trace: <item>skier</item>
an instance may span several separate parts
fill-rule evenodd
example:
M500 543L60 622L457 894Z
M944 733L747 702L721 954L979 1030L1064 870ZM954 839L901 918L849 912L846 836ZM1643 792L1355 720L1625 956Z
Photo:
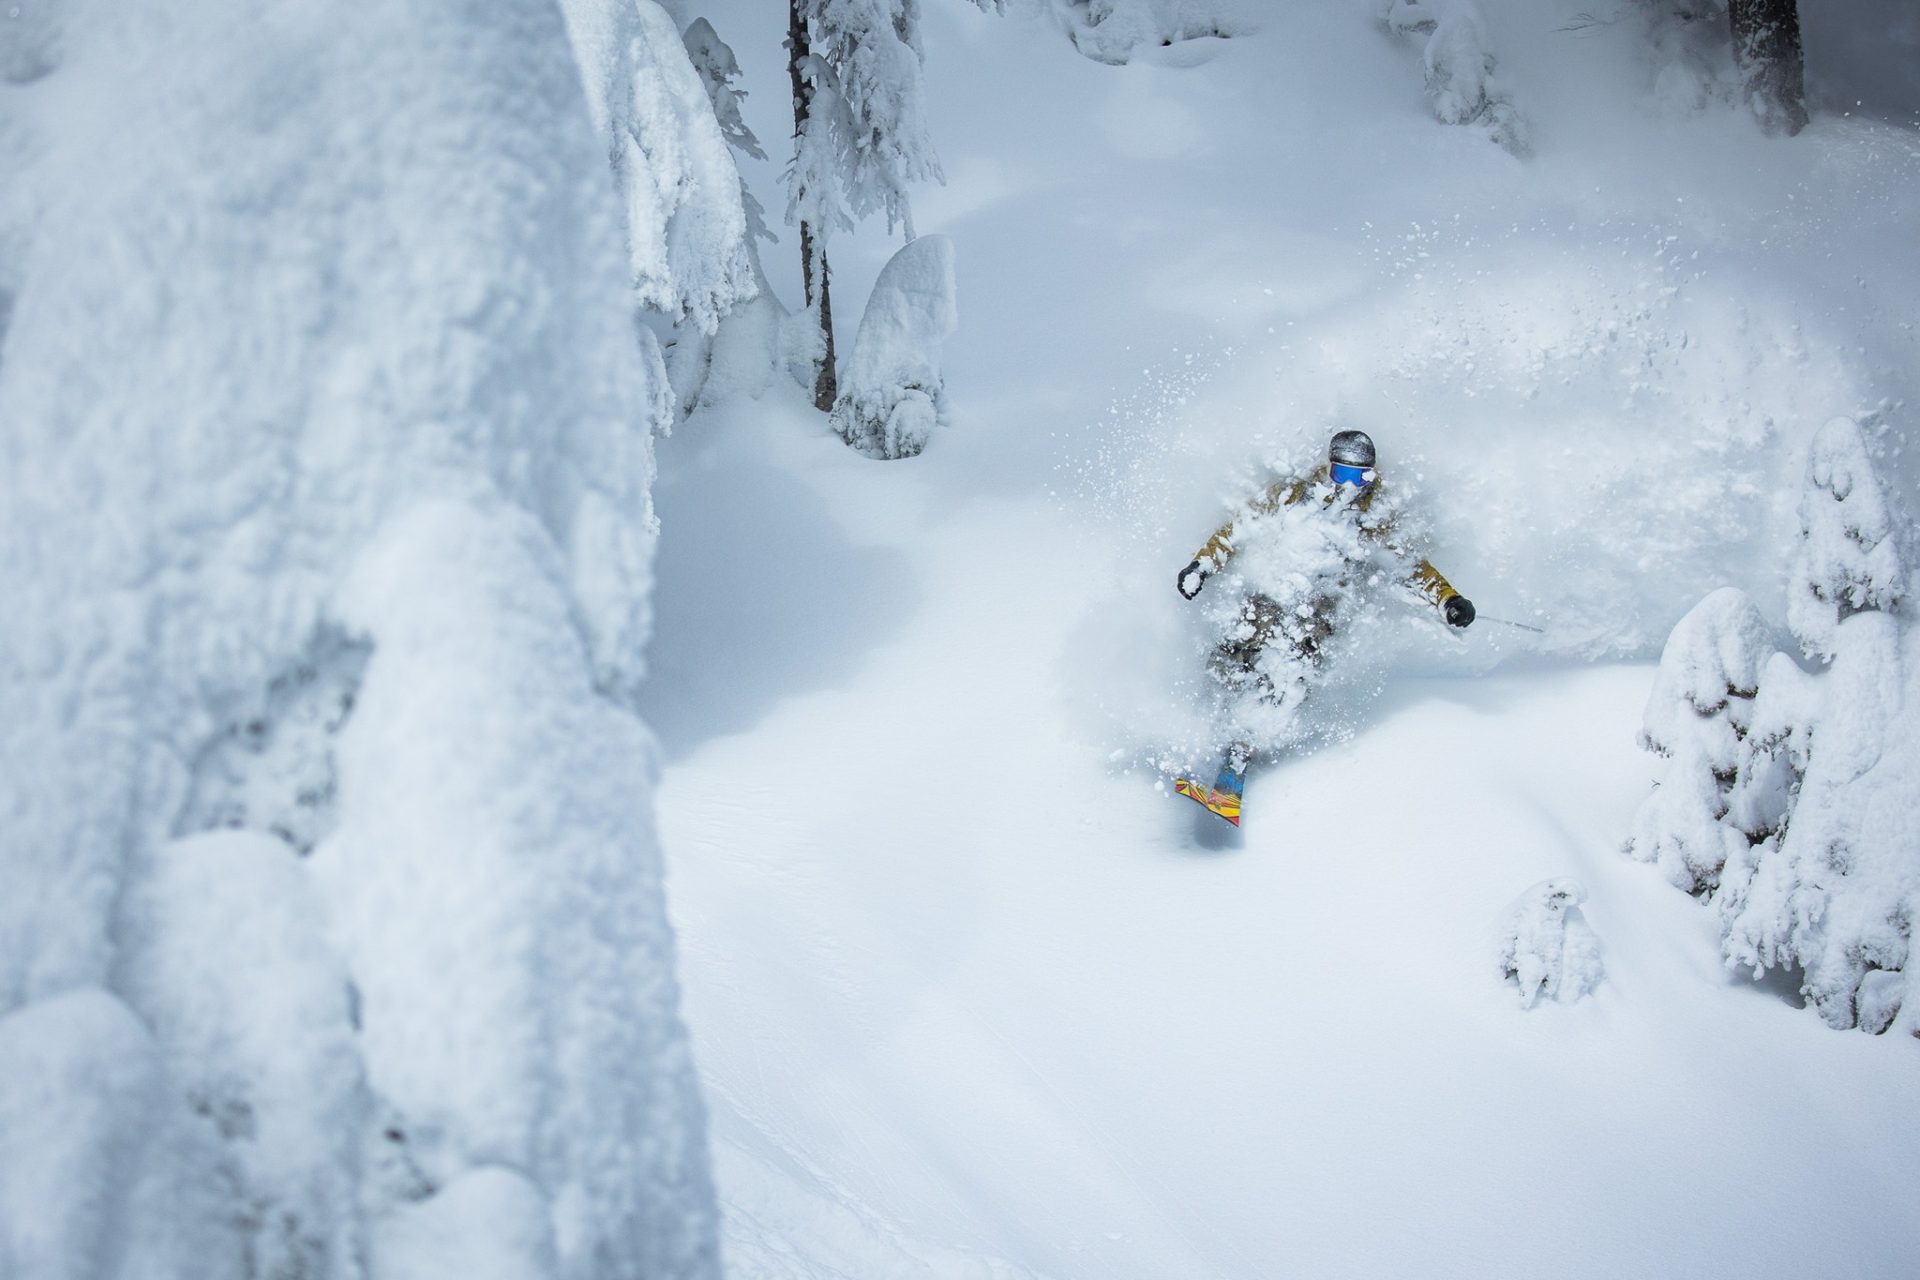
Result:
M1373 441L1363 431L1344 430L1331 437L1327 462L1307 478L1282 478L1250 502L1241 516L1221 526L1177 577L1177 589L1188 601L1197 597L1208 578L1225 567L1259 522L1306 503L1316 517L1335 524L1328 532L1343 535L1347 559L1383 549L1402 571L1403 583L1440 610L1447 624L1462 629L1474 622L1475 608L1427 559L1414 557L1394 539L1392 511L1374 511L1381 490ZM1216 645L1208 669L1221 688L1223 705L1248 694L1266 705L1286 709L1297 706L1319 666L1344 592L1353 575L1346 572L1313 582L1306 597L1285 605L1256 587L1239 606L1227 635ZM1212 789L1185 777L1176 780L1176 789L1238 826L1246 770L1254 752L1251 743L1238 739L1225 749L1219 774ZM1277 663L1268 651L1278 639L1286 646ZM1276 684L1276 667L1284 680Z

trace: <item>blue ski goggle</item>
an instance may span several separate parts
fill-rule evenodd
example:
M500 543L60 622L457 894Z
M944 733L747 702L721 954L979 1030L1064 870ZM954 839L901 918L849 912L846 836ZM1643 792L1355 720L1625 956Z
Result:
M1336 485L1347 485L1364 488L1373 484L1376 478L1376 471L1370 467L1362 467L1333 463L1331 467L1331 478Z

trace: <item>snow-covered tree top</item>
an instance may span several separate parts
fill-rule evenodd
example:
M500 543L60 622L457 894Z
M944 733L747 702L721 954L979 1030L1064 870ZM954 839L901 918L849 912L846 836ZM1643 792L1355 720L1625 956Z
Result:
M1835 631L1840 622L1857 611L1894 609L1903 592L1904 572L1889 510L1858 424L1840 416L1829 421L1813 436L1799 509L1801 535L1789 568L1788 623L1808 656L1831 657L1835 651Z
M1769 625L1744 591L1723 587L1709 594L1677 623L1664 648L1643 721L1642 740L1657 750L1667 750L1694 731L1699 719L1724 711L1732 697L1751 698L1758 686L1761 667L1775 650Z
M809 25L810 54L801 69L814 88L807 120L796 141L796 156L788 172L789 216L823 230L850 226L852 219L883 212L890 231L903 224L912 235L908 185L917 181L943 180L924 115L918 0L802 0Z

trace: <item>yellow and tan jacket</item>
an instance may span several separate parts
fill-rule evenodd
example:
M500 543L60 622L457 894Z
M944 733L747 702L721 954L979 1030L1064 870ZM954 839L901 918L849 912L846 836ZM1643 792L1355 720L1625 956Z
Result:
M1426 558L1411 559L1391 538L1393 520L1381 524L1362 524L1362 534L1409 559L1410 566L1405 582L1436 607L1443 607L1448 599L1460 594ZM1323 464L1311 477L1280 480L1248 504L1247 511L1254 517L1269 515L1297 503L1317 488L1327 488L1326 502L1332 502L1330 466ZM1211 574L1226 566L1235 553L1234 537L1239 520L1231 519L1207 541L1195 558L1205 572ZM1380 486L1378 481L1361 492L1353 501L1354 508L1364 514L1370 507Z

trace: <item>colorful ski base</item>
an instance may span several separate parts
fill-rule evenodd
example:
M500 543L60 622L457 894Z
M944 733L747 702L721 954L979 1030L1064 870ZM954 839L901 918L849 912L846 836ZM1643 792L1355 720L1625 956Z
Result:
M1228 765L1223 765L1213 786L1207 787L1185 777L1178 777L1175 782L1176 793L1193 800L1238 829L1241 821L1244 775L1236 772Z

